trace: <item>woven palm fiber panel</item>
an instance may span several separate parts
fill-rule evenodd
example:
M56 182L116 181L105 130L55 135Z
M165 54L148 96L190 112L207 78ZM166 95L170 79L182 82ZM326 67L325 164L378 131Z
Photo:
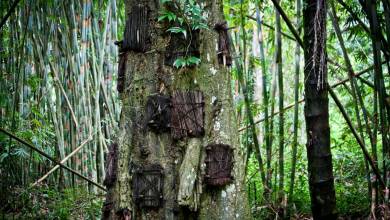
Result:
M103 203L102 212L102 219L109 219L109 217L110 213L113 208L113 202L111 201L106 201Z
M126 68L127 56L127 52L123 52L119 54L118 72L117 90L119 93L123 92L125 85L125 78Z
M126 208L121 208L123 209L119 209L116 213L116 217L118 217L115 219L122 220L131 220L131 212L130 210Z
M211 144L206 147L206 161L205 159L206 166L205 183L210 186L223 186L231 182L232 178L231 173L233 165L233 151L229 145L221 144Z
M148 100L146 106L146 123L149 129L157 133L161 133L169 130L170 126L171 108L171 102L170 97L161 95L153 95L148 97Z
M112 187L114 184L117 178L118 158L118 147L117 143L114 143L110 146L106 161L105 170L106 168L105 180L104 178L103 184L107 187Z
M232 64L232 59L230 51L230 38L229 38L227 22L223 21L214 25L214 30L218 32L218 53L217 51L218 60L219 64L226 66L231 66Z
M153 164L135 169L132 180L133 194L134 203L138 205L141 208L157 208L162 205L163 197L163 180L164 176L162 167L157 164Z
M179 58L187 57L192 56L200 58L199 45L199 30L194 31L194 30L190 31L187 31L187 33L191 33L191 35L186 37L181 33L172 33L170 34L171 38L169 43L166 49L165 56L164 64L169 66L173 66L174 62Z
M140 5L133 6L126 22L124 38L123 43L121 49L123 51L128 51L130 50L138 52L145 52L149 50L151 42L150 36L149 17L148 18L149 11L147 6Z
M172 98L171 126L171 134L174 139L179 139L187 136L192 137L199 137L204 135L204 99L202 91L174 91Z

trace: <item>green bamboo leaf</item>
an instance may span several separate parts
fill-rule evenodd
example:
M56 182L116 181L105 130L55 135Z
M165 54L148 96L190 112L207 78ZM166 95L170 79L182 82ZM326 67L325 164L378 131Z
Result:
M187 58L187 62L189 65L193 64L197 65L200 64L201 60L202 59L192 56L191 56Z
M174 65L173 63L174 67L178 68L186 66L186 60L182 57L178 58L177 58L174 63Z
M8 156L9 158L9 154L6 152L0 155L0 163L2 163Z
M172 33L182 33L186 39L187 36L187 34L186 30L180 27L172 27L167 30L168 31Z

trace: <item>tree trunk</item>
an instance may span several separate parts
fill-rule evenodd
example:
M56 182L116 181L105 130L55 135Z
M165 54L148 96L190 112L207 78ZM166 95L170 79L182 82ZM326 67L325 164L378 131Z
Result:
M305 114L307 138L307 153L312 214L314 219L336 219L336 214L335 207L336 203L332 167L332 157L330 149L330 136L328 104L327 79L326 46L326 0L305 0L303 13L304 23L304 50L305 66L304 70L305 80Z
M223 21L222 6L222 1L218 0L206 1L204 7L205 11L208 15L208 30L202 29L199 34L199 51L202 62L197 66L178 69L164 65L165 53L169 51L170 40L175 41L166 31L167 27L157 21L160 10L163 6L157 1L147 0L144 4L148 9L148 22L150 34L150 48L145 52L128 51L123 91L121 98L123 105L117 141L118 145L118 177L108 191L105 204L103 208L103 218L110 219L250 219L244 182L246 154L239 145L238 135L231 94L231 83L229 71L223 64L219 64L216 50L218 37L218 33L212 29L215 24ZM156 94L165 95L171 97L176 90L185 91L202 91L204 99L204 136L196 138L186 137L180 140L174 140L170 132L163 132L158 134L146 128L146 105L149 95ZM163 185L161 206L153 209L143 208L134 202L134 189L132 183L135 178L134 169L157 163L163 170ZM230 183L222 187L211 187L205 183L204 179L206 166L206 147L210 144L228 144L233 150L233 168L231 174L234 178ZM126 0L126 11L128 15L133 6L139 5L138 1Z

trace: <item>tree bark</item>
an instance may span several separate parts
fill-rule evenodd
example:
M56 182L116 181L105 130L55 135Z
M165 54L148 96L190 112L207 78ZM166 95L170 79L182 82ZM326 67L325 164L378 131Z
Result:
M305 114L307 138L307 152L309 176L309 182L312 214L314 219L336 219L336 212L335 207L336 203L334 185L332 166L332 157L330 149L330 137L327 80L326 45L326 0L305 0L303 13L304 25L304 50L305 66L304 70L305 80Z
M149 21L151 36L151 48L145 52L128 52L124 85L124 92L120 95L123 105L118 136L119 151L118 164L118 178L108 192L106 202L112 202L112 207L103 218L110 219L121 219L116 213L126 209L125 214L132 219L250 219L244 182L245 176L245 163L246 153L239 145L236 120L233 107L231 92L230 75L226 67L218 63L216 47L219 34L211 28L217 23L223 21L222 6L222 1L216 0L204 2L204 9L208 16L208 30L202 29L199 35L201 65L190 68L177 69L164 65L165 52L170 39L163 24L156 21L160 10L163 6L157 1L147 0L143 4L149 8ZM158 134L144 129L145 113L145 106L149 95L156 94L172 95L174 90L199 90L203 92L205 104L205 136L198 138L185 138L176 142L169 133ZM163 199L162 206L156 209L139 208L134 202L132 197L132 168L156 163L162 166L164 175ZM229 184L220 188L213 188L206 186L203 180L205 171L206 146L213 143L228 144L233 148L233 158L234 162L232 171L233 181ZM133 5L139 5L138 1L132 0L126 0L127 14Z

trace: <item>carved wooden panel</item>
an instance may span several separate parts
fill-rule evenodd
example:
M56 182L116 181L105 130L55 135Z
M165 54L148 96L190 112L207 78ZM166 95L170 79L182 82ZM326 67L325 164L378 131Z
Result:
M107 187L112 187L114 184L117 178L118 158L118 147L117 143L113 143L110 147L107 156L105 167L106 171L105 178L103 182L103 184Z
M232 59L230 49L230 38L228 32L228 28L227 23L228 22L225 21L215 24L214 28L218 33L218 53L217 51L218 60L219 64L226 66L231 66L232 64Z
M168 131L170 127L171 107L171 102L169 97L168 96L158 95L153 95L148 97L148 100L146 106L146 123L149 129L150 129L157 133L161 133L165 131Z
M150 40L150 28L148 15L149 13L148 7L140 5L133 6L126 22L123 44L121 48L122 51L126 51L130 50L138 52L146 52L149 48L151 43Z
M233 151L229 145L221 144L211 144L206 147L206 161L205 159L206 167L206 174L204 179L206 184L212 186L223 186L231 182L232 178L231 173L233 165Z
M201 137L204 133L204 99L202 91L174 91L172 98L171 127L171 131L173 139L179 139L186 136L195 137Z
M157 208L162 205L163 197L163 176L164 178L163 170L161 166L157 164L153 164L144 167L135 169L133 176L133 180L132 184L133 188L133 195L134 203L140 207L153 208Z

